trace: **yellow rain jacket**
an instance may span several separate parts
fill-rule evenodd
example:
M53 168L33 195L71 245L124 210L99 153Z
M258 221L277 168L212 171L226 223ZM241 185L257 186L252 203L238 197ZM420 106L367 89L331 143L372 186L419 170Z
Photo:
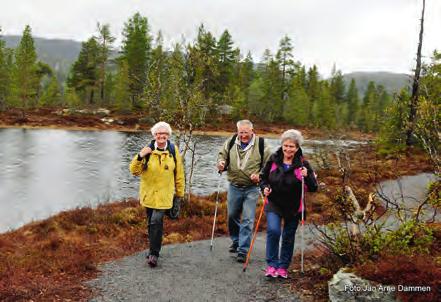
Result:
M145 207L156 209L169 209L172 207L174 194L178 197L183 197L185 184L182 158L176 145L176 168L175 165L175 161L172 154L168 150L162 151L154 149L150 155L147 170L142 170L146 159L138 160L138 154L134 156L130 164L130 172L135 176L140 176L140 188L139 192L140 204Z

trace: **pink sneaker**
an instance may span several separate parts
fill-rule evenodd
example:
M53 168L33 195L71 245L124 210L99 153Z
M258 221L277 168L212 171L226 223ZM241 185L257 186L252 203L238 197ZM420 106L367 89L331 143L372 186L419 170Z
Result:
M277 275L282 278L287 279L288 277L288 270L285 268L278 268L276 272Z
M265 271L265 276L267 277L271 277L275 278L279 275L277 275L277 270L276 268L271 266L267 266L266 270Z

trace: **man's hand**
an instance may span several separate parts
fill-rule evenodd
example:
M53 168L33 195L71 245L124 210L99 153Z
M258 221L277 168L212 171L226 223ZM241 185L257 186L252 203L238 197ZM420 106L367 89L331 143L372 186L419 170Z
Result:
M218 162L217 165L217 169L222 172L223 170L224 172L225 166L225 161L222 160Z
M152 152L152 149L149 147L147 146L143 148L139 153L140 157L144 158L144 157Z
M260 180L260 178L259 174L251 174L250 178L253 182L257 184Z
M301 169L301 173L303 177L307 177L307 172L308 174L307 169L308 168L303 167Z

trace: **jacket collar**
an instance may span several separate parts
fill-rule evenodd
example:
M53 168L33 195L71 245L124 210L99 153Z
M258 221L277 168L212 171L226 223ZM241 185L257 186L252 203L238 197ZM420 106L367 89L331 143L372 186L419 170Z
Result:
M271 156L271 160L277 164L279 166L281 166L283 163L283 159L284 155L283 154L282 147L278 147L280 148ZM301 147L300 147L295 154L293 160L293 167L297 168L302 166L303 151L302 151Z

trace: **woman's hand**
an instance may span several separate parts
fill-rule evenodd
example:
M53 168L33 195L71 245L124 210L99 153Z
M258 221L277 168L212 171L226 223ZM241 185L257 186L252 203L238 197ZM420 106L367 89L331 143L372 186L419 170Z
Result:
M147 146L143 148L139 153L140 157L142 157L142 158L151 153L152 151L153 150L149 147Z
M267 187L265 187L263 192L266 197L270 195L272 191L271 188Z
M303 167L301 169L301 173L303 177L306 177L308 172L307 173L307 168Z

